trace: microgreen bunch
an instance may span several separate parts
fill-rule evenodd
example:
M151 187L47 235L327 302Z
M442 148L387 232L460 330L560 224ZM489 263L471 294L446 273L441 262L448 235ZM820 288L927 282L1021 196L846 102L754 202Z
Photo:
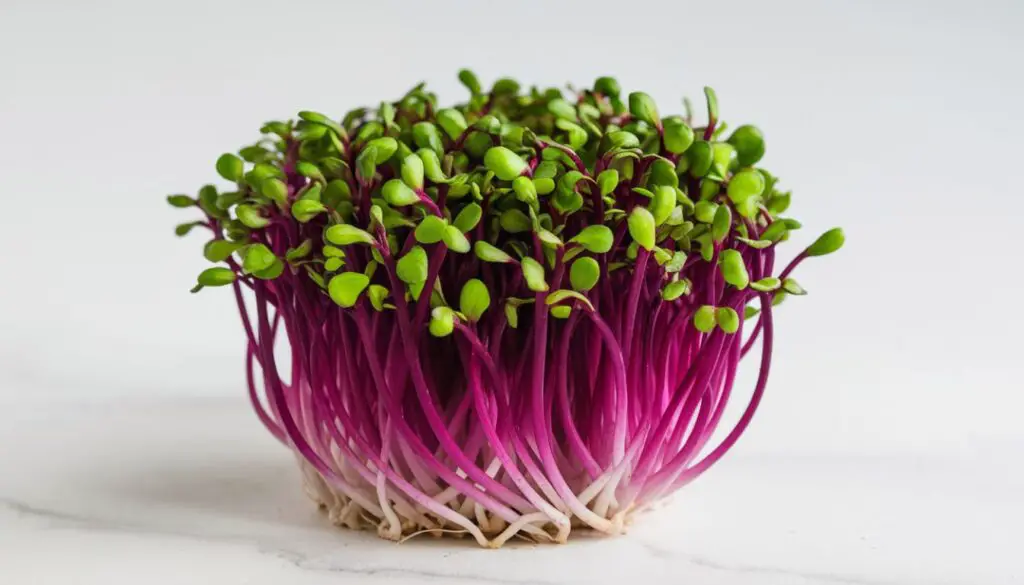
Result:
M257 143L219 157L214 167L226 184L168 198L172 206L200 209L202 218L178 227L179 236L196 227L212 232L203 254L214 265L199 274L194 290L231 285L247 337L247 371L251 401L268 430L300 456L310 492L341 525L376 528L382 536L396 540L418 532L454 531L471 535L483 546L499 546L513 536L563 543L574 525L617 534L631 514L692 481L727 453L746 429L766 388L773 343L773 307L788 296L806 294L791 274L805 258L833 253L844 243L841 229L829 230L779 271L775 251L801 223L785 215L791 196L759 163L766 150L761 130L748 124L727 132L713 90L706 88L707 123L698 123L690 113L662 117L652 97L638 91L624 96L615 78L601 77L587 90L524 89L513 79L499 79L486 92L474 74L464 69L458 76L471 93L467 103L444 108L421 83L397 100L350 111L340 121L318 112L300 111L297 120L267 122ZM738 365L760 340L757 386L740 418L716 445L710 442L731 396ZM291 357L287 373L273 350L279 337L286 337Z

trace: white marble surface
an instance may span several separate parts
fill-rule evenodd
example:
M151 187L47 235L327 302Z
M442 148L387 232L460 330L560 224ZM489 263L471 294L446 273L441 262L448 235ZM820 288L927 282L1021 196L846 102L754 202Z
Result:
M241 399L151 398L141 401L7 405L0 444L0 584L341 584L345 583L604 584L676 583L717 584L940 584L999 585L1024 582L1019 556L1024 522L1024 474L1012 462L1012 445L969 456L869 456L737 454L680 494L663 509L640 518L630 534L620 538L588 537L563 545L513 545L497 551L481 550L468 541L425 538L398 545L330 526L301 492L290 455L266 436Z

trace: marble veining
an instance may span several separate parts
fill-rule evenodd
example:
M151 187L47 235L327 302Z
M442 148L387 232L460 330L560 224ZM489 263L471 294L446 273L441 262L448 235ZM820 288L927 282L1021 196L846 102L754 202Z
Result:
M106 410L39 405L21 414L13 424L0 429L0 463L0 583L129 583L143 576L153 583L383 583L477 583L497 585L634 584L642 583L879 585L942 584L999 585L1020 582L1012 551L1024 510L1019 497L1024 480L1019 471L1002 469L1002 475L982 489L971 487L969 462L941 458L742 453L661 509L640 517L626 537L587 536L563 546L513 543L498 552L479 549L467 540L423 536L398 546L373 535L334 528L304 497L290 456L263 436L241 402L171 398ZM985 543L971 536L985 533Z

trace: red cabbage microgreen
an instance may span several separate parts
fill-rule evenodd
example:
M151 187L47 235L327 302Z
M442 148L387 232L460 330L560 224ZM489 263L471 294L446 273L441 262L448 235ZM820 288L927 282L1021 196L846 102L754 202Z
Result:
M464 69L458 76L471 93L468 103L439 109L436 96L419 84L396 102L351 111L339 122L316 112L299 112L297 121L267 122L261 141L218 159L214 169L232 186L224 191L205 185L197 198L173 194L172 207L199 207L205 218L177 227L180 236L200 226L213 232L203 255L217 265L202 272L194 289L232 285L246 335L249 396L261 421L300 458L308 490L339 525L372 529L394 541L420 532L469 534L482 546L497 547L515 535L537 541L566 542L572 526L619 534L632 514L694 480L727 453L748 426L766 389L773 344L773 307L787 296L806 294L790 274L806 258L832 253L844 244L842 230L830 230L778 271L775 250L801 224L783 216L791 201L772 174L756 166L766 150L760 129L744 124L726 136L714 91L705 89L709 122L700 128L688 114L662 118L652 97L636 91L623 100L617 80L603 76L589 89L567 95L556 89L522 91L517 81L501 79L485 92L474 74ZM738 422L711 443L732 393L738 365L760 339L757 385ZM291 353L287 373L279 363L274 344L283 337Z

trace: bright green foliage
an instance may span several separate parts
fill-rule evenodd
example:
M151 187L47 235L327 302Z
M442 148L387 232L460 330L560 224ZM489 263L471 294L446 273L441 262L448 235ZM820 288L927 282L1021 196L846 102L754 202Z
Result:
M213 267L205 270L198 276L197 281L199 287L211 286L209 287L223 286L231 283L236 280L236 275L232 270L222 267Z
M721 269L724 280L730 284L741 290L747 287L749 283L749 276L741 253L736 250L730 249L722 252L720 257Z
M703 333L709 333L715 328L716 322L716 312L715 307L709 305L705 305L698 308L694 313L693 322L696 328Z
M507 181L511 181L520 175L528 166L526 162L518 155L509 149L498 145L487 150L484 158L484 162L488 170L492 171L498 178Z
M832 253L840 249L845 242L845 236L842 228L835 228L826 232L821 236L808 248L806 252L808 256L820 256Z
M399 278L407 284L412 284L424 282L427 278L428 274L428 258L426 252L422 246L414 246L408 253L398 260L396 267L396 271Z
M712 88L705 88L707 115L660 113L651 95L640 91L624 92L617 79L602 76L588 89L530 88L508 78L486 82L464 69L457 76L470 93L468 101L443 108L422 83L407 93L338 117L301 110L295 120L271 121L262 126L263 139L216 158L215 173L232 184L222 190L207 184L196 195L169 195L169 205L203 214L177 226L179 236L198 227L215 231L202 252L208 261L229 263L203 272L195 289L236 282L259 291L259 281L279 279L289 303L324 318L313 297L299 300L292 287L352 311L412 311L421 327L430 308L429 331L440 338L451 335L459 322L491 335L487 320L505 320L510 327L532 327L532 320L519 322L519 308L545 292L551 318L571 318L578 309L596 310L616 332L626 324L619 311L660 306L666 320L677 310L701 331L738 332L741 317L728 306L749 305L759 295L772 295L774 302L807 293L790 275L784 246L801 223L782 215L793 201L773 173L760 166L766 152L764 135L754 124L728 125L720 118L718 99ZM843 246L844 234L838 227L823 234L796 259L830 254ZM746 307L744 318L758 318L757 308ZM637 267L644 250L655 260ZM458 308L445 298L458 294ZM504 310L487 311L493 301ZM370 303L356 302L365 293Z
M570 270L570 281L574 290L585 292L593 288L597 283L600 277L600 267L596 260L590 257L583 257L574 261Z
M531 257L524 257L521 262L523 276L530 290L537 292L547 291L549 287L545 279L544 269L541 264Z
M491 300L489 292L485 284L481 280L473 278L467 281L460 294L460 301L459 308L469 321L473 322L478 321L485 311L489 308Z
M333 277L328 284L328 294L335 303L342 307L350 307L354 306L359 297L369 284L369 279L365 274L358 272L344 272Z
M719 327L726 333L734 333L738 330L740 321L737 312L733 309L729 307L720 307L716 309L715 314L716 321Z
M653 249L656 239L655 229L656 225L654 217L647 209L638 206L633 209L628 218L628 227L630 235L638 245L649 251Z

